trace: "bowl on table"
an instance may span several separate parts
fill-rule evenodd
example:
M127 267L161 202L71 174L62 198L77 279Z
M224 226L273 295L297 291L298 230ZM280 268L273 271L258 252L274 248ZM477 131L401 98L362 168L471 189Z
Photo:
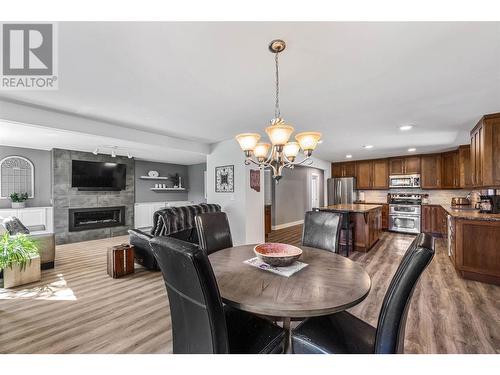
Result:
M279 243L262 243L254 247L254 253L264 262L272 266L281 267L285 267L290 265L296 261L300 257L302 253L301 249L295 246L287 244Z

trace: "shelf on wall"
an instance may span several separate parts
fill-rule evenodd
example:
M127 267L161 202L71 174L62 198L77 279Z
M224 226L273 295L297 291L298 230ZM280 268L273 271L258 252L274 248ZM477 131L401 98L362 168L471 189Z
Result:
M160 176L156 177L146 176L140 176L140 179L147 180L167 180L168 178L169 177L164 177Z
M174 191L186 191L189 189L183 188L151 188L152 191L162 192L163 191L173 192Z

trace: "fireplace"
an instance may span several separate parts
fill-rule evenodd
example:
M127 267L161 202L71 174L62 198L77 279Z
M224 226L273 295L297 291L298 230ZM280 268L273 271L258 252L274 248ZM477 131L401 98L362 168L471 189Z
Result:
M116 207L83 208L77 208L69 209L69 232L88 230L89 229L105 228L108 227L121 226L125 225L125 206L118 206Z

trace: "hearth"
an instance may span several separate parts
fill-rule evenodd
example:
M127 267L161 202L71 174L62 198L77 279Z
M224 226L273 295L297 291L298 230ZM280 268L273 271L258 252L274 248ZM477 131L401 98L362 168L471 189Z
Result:
M125 225L125 206L119 206L115 207L80 208L69 209L69 232L80 231L91 229L104 228L108 227L121 226Z

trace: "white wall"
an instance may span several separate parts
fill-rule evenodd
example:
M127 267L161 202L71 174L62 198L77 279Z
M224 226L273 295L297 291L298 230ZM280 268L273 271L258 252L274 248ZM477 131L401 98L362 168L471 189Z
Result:
M231 229L233 241L234 245L257 243L264 242L264 174L261 170L261 188L259 193L250 188L250 169L257 169L244 165L244 155L236 141L231 139L212 145L210 154L207 157L207 202L221 205L223 211L227 213ZM234 193L215 193L215 166L234 165Z

